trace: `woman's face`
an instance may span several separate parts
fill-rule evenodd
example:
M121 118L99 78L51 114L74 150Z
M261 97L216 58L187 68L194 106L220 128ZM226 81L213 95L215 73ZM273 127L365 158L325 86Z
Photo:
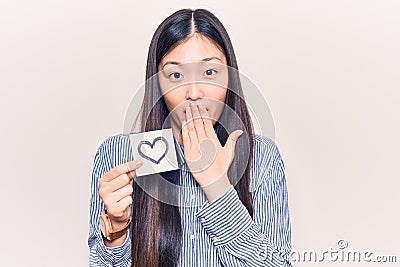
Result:
M187 106L192 102L201 103L207 110L209 115L213 120L213 125L218 120L223 108L228 85L228 69L224 53L212 42L207 38L199 34L194 34L192 37L177 46L164 56L159 65L159 80L164 99L170 112L173 126L180 129L181 123L186 117L185 111Z

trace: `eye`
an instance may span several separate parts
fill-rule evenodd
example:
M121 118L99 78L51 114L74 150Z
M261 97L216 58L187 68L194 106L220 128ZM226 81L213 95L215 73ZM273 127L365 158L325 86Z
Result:
M183 78L183 75L181 73L177 72L172 72L174 73L169 74L169 78L172 80L179 80Z
M217 71L213 69L209 69L204 72L204 76L212 76L216 74L217 72Z

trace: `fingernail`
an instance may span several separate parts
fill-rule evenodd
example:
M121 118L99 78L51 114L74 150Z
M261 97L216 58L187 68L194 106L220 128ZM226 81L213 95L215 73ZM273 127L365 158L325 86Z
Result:
M135 164L136 167L140 167L143 163L141 160L137 160Z
M236 133L233 137L233 141L237 141L239 137L244 133L242 132L244 131L240 130L237 132Z

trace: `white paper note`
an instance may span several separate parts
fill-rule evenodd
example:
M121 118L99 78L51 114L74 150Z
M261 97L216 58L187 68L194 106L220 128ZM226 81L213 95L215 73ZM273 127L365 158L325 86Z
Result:
M136 170L136 176L142 176L157 173L178 169L177 159L175 146L172 131L172 129L162 129L164 130L159 130L134 134L130 134L130 141L134 159L139 159L144 163L140 168Z

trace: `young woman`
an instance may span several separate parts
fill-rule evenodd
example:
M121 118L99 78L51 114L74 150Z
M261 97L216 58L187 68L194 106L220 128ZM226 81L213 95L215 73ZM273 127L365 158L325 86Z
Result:
M89 240L90 266L291 266L289 255L291 248L287 190L284 172L284 164L277 147L271 139L259 135L255 135L237 72L238 67L230 38L220 21L209 11L202 9L193 10L184 9L176 12L164 20L157 29L150 44L147 63L146 80L156 77L158 81L146 84L144 97L140 114L140 131L149 131L172 127L178 156L183 163L179 170L161 173L153 179L148 176L136 177L136 171L142 164L140 160L132 160L129 137L123 134L110 137L100 145L95 156L92 177L92 193L90 207L90 227ZM185 191L167 192L157 177L161 177L173 185L189 188ZM160 196L165 195L181 204L173 205L155 197L144 187L145 183L151 184L152 190ZM218 84L203 82L220 76ZM195 82L188 77L195 72L200 73ZM204 157L213 157L206 165L200 160Z

